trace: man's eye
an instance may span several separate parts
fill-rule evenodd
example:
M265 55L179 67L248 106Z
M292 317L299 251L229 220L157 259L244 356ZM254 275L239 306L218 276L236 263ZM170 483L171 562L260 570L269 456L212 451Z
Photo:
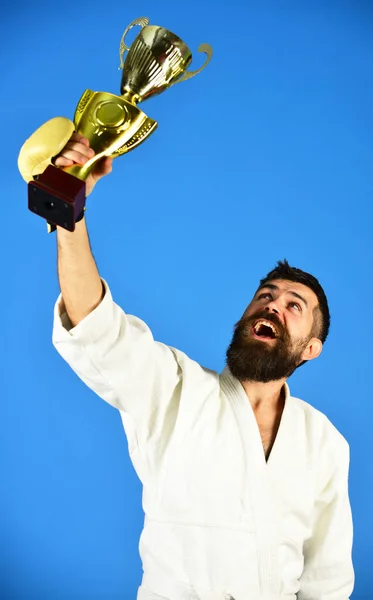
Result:
M258 296L258 299L265 298L272 299L272 295L269 293L263 293Z
M300 313L301 311L301 307L298 303L294 302L290 302L289 305L290 306L297 309Z

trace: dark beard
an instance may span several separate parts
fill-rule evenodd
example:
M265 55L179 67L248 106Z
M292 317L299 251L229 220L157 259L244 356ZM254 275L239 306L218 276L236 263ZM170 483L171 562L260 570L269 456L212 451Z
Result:
M227 365L232 375L241 381L252 381L265 383L289 377L302 362L301 356L309 340L301 339L296 342L292 341L288 332L275 313L269 314L264 310L250 317L243 318L236 324L231 342L226 353ZM263 318L273 323L279 331L275 343L262 342L252 337L251 328L254 322L260 318Z

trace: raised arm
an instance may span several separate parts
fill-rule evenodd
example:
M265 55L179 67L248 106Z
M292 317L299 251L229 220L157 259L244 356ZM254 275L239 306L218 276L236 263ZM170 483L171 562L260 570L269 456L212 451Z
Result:
M147 478L149 465L157 465L164 456L180 413L183 402L185 386L198 388L215 385L213 377L183 353L155 340L149 327L140 318L128 314L114 302L108 283L99 275L90 246L84 219L77 223L73 233L61 229L57 230L58 242L58 274L62 292L55 305L54 316L53 343L59 353L83 382L100 397L120 411L129 442L130 453L138 473L143 481ZM78 162L88 155L89 148L84 140L74 139L62 152L55 162L56 166L65 166L68 159ZM111 170L111 163L104 163L93 181L88 182L89 192L98 178ZM139 459L145 456L152 456L150 461Z
M76 224L75 232L70 232L57 226L58 262L58 276L64 305L72 326L76 325L93 310L97 307L102 300L104 293L104 289L91 249L85 220L84 218ZM87 139L80 135L75 133L55 161L57 167L70 166L75 163L82 164L92 157L94 153L90 147ZM86 192L88 196L99 179L110 172L112 168L112 159L108 158L97 165L96 169L89 177L86 183Z

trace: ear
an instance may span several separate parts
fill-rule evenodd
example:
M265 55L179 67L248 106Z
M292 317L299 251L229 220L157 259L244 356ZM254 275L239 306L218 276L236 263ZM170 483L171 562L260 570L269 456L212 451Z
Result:
M302 360L305 361L312 360L316 358L321 354L323 346L322 342L318 338L314 337L308 342L308 344L302 355Z

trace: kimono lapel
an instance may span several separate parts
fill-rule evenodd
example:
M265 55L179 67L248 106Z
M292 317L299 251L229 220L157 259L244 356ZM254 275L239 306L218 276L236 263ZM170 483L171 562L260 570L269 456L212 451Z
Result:
M278 553L279 538L278 533L278 514L275 504L275 500L270 477L270 472L278 452L281 456L281 447L283 443L283 432L287 427L289 404L289 390L286 384L285 406L275 442L272 449L268 462L266 462L259 430L254 413L249 400L240 382L230 374L226 367L220 376L221 388L230 401L236 420L244 452L247 483L247 496L245 500L252 513L256 534L260 584L263 598L275 597L279 592Z

